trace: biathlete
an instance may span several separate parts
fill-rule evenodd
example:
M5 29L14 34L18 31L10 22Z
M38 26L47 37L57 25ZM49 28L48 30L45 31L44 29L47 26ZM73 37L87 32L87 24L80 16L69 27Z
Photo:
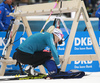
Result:
M59 65L60 64L57 50L55 46L55 44L62 40L64 35L63 35L61 30L57 28L56 28L53 26L52 26L46 31L48 32L38 33L34 34L29 37L21 44L19 46L16 50L18 50L14 53L13 58L16 59L17 59L17 61L22 63L24 64L28 64L33 66L34 68L40 65L44 65L47 69L49 73L57 73L58 71L57 65ZM50 48L51 52L46 52L42 51L48 46ZM52 61L52 56L55 59L53 60Z

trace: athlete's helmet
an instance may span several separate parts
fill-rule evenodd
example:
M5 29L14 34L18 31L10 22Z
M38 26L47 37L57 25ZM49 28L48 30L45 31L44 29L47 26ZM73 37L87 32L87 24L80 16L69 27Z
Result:
M64 35L63 35L61 30L57 28L56 27L53 31L53 35L54 34L61 40L62 40Z

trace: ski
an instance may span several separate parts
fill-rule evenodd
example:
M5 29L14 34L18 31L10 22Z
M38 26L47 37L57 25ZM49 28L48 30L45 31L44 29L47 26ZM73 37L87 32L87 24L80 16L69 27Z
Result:
M16 77L6 78L0 79L0 81L4 81L17 80L23 80L36 79L46 79L44 78L48 75L42 74L37 74L39 75L34 75L26 76L22 76L18 77L20 76Z
M37 73L37 75L31 75L27 76L17 77L10 78L0 79L0 81L4 81L15 80L23 80L36 79L71 79L75 78L73 79L77 78L78 78L78 79L83 77L84 75L85 77L85 72L77 70L71 70L64 72L60 71L59 73L54 73L47 75L41 73Z

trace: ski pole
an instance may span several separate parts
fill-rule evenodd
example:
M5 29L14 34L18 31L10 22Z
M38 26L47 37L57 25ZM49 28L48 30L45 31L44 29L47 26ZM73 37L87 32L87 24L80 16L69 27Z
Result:
M45 21L47 22L52 14L53 12L52 10L47 20ZM59 0L57 0L53 8L55 8L57 5ZM43 32L44 28L45 27L43 27L40 32Z

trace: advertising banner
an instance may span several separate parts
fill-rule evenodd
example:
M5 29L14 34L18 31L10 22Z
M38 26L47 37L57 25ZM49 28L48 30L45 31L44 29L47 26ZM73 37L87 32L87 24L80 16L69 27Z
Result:
M91 39L87 31L85 32L76 32L75 39L74 37L73 45L71 50L71 54L73 55L78 54L95 54L95 52L92 44ZM68 64L66 70L74 69L83 70L81 71L95 72L100 71L99 62L97 61L72 61L71 64ZM15 49L27 38L27 34L25 33L23 37L20 36L24 33L22 32L17 32L13 47L10 55L12 58L14 51L15 53ZM58 53L60 55L64 55L64 54L66 47L68 39L68 38L60 45L58 45L58 49L57 47ZM2 56L2 51L4 47L3 38L4 38L6 33L4 32L0 32L0 56ZM8 65L6 69L7 70L19 70L19 67L14 65ZM99 31L95 31L96 38L99 45L100 47L100 33ZM67 33L65 32L63 32L64 36L65 39L67 37ZM38 32L33 32L33 34L37 33ZM35 68L38 70L38 67ZM48 49L48 47L45 48ZM0 64L2 64L1 62ZM19 41L16 41L17 40Z

